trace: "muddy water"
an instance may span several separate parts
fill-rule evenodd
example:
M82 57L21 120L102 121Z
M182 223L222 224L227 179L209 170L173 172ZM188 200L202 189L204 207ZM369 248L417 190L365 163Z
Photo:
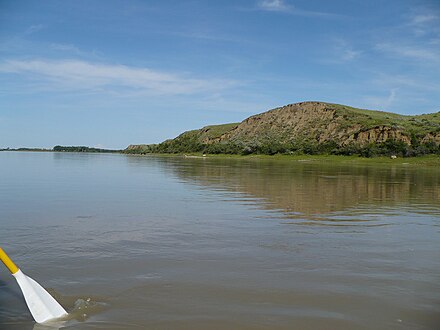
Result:
M56 296L70 313L69 319L45 326L35 324L27 310L17 285L4 267L0 267L0 329L383 329L438 329L440 325L440 169L401 165L334 165L321 162L145 157L99 154L0 152L0 244L21 268Z

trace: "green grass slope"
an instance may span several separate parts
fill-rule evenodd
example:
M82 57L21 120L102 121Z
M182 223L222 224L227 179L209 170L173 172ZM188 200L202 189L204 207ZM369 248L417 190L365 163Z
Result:
M187 131L181 134L176 138L167 140L159 144L130 145L124 152L134 154L159 153L182 153L199 152L203 151L204 146L206 142L220 137L227 132L236 127L240 123L232 123L228 124L212 125L200 129Z
M361 124L365 128L372 128L381 125L400 128L406 131L420 136L426 134L427 132L432 133L436 133L440 132L440 112L429 114L425 114L412 116L380 111L361 109L351 107L342 105L333 104L338 114L346 118L347 125Z

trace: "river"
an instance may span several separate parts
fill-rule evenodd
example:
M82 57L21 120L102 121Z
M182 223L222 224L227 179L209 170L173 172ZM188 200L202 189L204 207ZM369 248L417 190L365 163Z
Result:
M440 325L440 169L406 164L386 164L332 163L314 160L296 160L135 156L115 154L28 152L0 152L0 245L23 271L49 290L70 313L69 319L46 326L35 324L27 309L18 286L5 267L0 267L0 329L357 329L437 329Z

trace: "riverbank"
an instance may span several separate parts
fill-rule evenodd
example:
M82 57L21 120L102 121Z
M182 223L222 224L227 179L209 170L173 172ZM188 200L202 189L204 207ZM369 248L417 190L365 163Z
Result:
M181 157L191 159L205 159L220 158L256 160L267 160L288 161L325 163L356 164L383 164L404 165L439 166L440 169L440 156L436 155L429 155L413 157L400 157L392 159L392 158L383 156L379 157L373 157L369 158L357 156L329 155L283 155L279 154L275 155L246 155L224 154L206 154L198 153L176 154L148 153L150 154L130 154L130 156L144 156L167 157Z

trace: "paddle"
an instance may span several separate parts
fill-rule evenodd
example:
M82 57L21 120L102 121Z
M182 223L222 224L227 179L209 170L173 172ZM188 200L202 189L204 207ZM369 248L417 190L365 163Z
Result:
M0 259L10 271L17 281L21 289L28 307L32 315L36 322L42 323L55 318L59 318L67 315L67 313L61 305L40 285L34 280L26 275L16 266L5 252L0 247Z

